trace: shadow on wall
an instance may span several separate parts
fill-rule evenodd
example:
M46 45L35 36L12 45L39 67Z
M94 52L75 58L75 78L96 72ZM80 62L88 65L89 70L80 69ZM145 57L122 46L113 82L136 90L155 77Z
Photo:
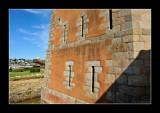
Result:
M149 103L151 102L150 93L150 80L151 76L150 71L150 50L144 51L146 50L141 50L136 58L132 62L128 67L129 68L124 69L123 73L113 82L109 88L99 99L96 103L117 103ZM110 74L113 75L115 78L115 75L114 74Z

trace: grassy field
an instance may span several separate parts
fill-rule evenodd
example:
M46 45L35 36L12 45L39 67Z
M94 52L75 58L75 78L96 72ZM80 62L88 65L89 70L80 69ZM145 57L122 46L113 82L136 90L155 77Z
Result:
M24 67L24 72L9 72L9 77L21 76L30 75L43 74L44 74L44 70L41 69L44 69L44 67L40 67L41 71L40 69L40 72L30 72L30 69L33 67L26 67L25 69Z

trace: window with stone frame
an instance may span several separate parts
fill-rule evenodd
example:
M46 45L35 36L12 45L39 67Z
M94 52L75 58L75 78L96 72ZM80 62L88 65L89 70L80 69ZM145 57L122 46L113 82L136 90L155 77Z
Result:
M71 90L72 90L73 87L75 87L75 83L73 81L74 76L74 72L73 72L72 68L74 64L74 62L72 61L67 61L66 64L66 70L64 72L65 79L64 84L66 89Z
M85 76L86 82L85 87L84 85L84 90L86 90L86 95L90 97L97 98L98 98L98 95L100 87L100 83L98 81L98 74L102 72L103 69L100 64L100 61L87 61L86 66L87 64L88 70L89 71L87 71Z
M87 30L86 25L89 21L89 19L87 17L87 13L86 12L82 12L84 13L80 14L80 18L79 16L77 25L79 28L78 33L77 31L76 36L80 37L79 38L79 40L85 40L86 33L87 35L88 33L88 28Z
M64 29L63 34L64 32L63 39L63 43L67 42L66 41L66 37L65 32L66 28L66 24L64 25Z

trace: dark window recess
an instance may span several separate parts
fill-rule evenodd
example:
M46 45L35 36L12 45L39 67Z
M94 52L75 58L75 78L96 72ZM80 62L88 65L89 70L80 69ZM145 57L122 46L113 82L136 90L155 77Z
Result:
M92 93L94 93L94 66L92 66Z
M83 15L82 17L82 38L83 36Z
M71 75L71 66L69 66L69 85L70 87L70 83Z
M65 33L66 25L64 25L64 37L63 41L65 42Z
M112 29L112 9L109 9L110 22L110 29Z

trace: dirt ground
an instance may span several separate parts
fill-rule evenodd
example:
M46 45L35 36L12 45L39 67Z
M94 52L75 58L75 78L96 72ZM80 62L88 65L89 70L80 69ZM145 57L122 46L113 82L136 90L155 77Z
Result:
M37 78L33 79L25 79L14 81L9 81L9 97L11 101L12 104L12 100L15 104L16 103L23 100L35 98L40 97L41 93L41 90L44 78Z

